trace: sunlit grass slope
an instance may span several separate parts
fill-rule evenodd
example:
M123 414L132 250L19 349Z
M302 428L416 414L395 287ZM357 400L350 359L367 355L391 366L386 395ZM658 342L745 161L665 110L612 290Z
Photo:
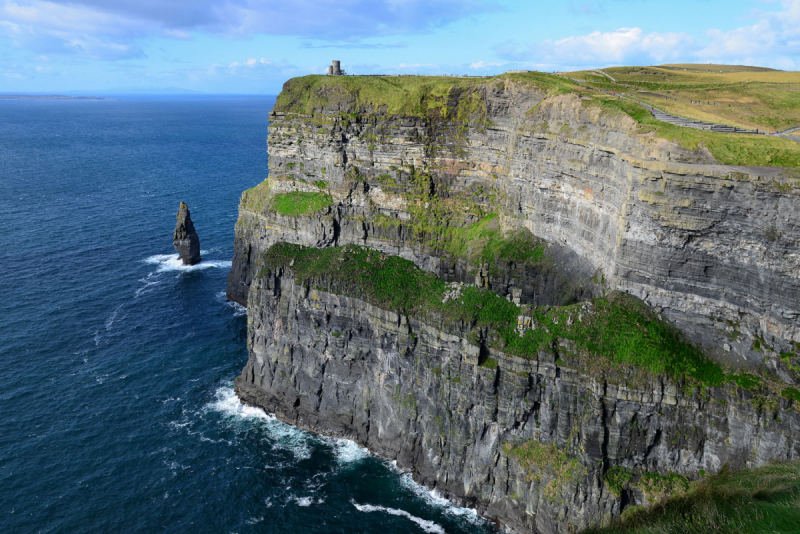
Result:
M689 491L645 509L634 507L625 511L620 522L607 528L589 529L582 534L783 534L800 533L800 461L738 471L722 470L719 474L705 478Z
M657 67L617 67L600 70L569 73L569 77L585 81L598 88L620 92L634 93L638 99L680 116L709 122L720 123L765 131L781 130L800 125L800 72L787 72L754 67L711 65L666 65Z

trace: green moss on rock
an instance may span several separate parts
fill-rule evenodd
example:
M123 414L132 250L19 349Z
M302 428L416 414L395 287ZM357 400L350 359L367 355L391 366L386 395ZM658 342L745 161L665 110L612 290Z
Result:
M252 188L245 190L242 195L241 202L241 206L246 209L256 212L262 212L269 206L270 196L271 194L268 180L264 180L264 181Z
M283 215L294 216L305 215L319 211L332 205L333 201L329 194L321 192L316 193L295 191L295 192L276 194L271 201L270 208Z
M545 496L551 500L557 500L560 491L565 485L569 485L577 479L587 474L587 468L580 463L578 458L572 457L552 444L544 444L532 439L519 444L503 443L504 451L509 457L517 461L526 474L529 481L541 482L545 476L550 479L544 489Z
M446 291L452 295L452 288L444 281L418 268L410 261L354 245L320 249L281 243L273 246L263 255L261 277L280 267L290 267L297 282L319 289L362 299L376 306L410 316L437 327L446 328L450 325L485 332L484 344L504 352L526 358L537 358L540 351L553 351L555 347L568 343L558 351L578 369L612 373L628 368L637 368L649 378L667 376L675 380L689 379L702 385L719 385L730 379L720 365L712 361L697 347L688 342L675 327L662 320L641 301L625 293L615 292L588 302L561 307L518 306L488 290L470 286L462 287L455 297L445 298Z

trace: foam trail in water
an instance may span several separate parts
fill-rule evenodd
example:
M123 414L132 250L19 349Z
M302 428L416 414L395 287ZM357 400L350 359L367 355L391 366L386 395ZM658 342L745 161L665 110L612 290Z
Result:
M388 514L407 518L418 525L423 530L431 534L445 534L445 530L439 525L433 522L415 516L403 510L373 505L360 505L351 500L351 502L355 508L362 512L371 512L380 511Z
M480 516L475 509L458 507L443 497L435 490L430 490L414 482L410 473L404 473L401 478L401 484L429 505L442 508L444 512L450 515L462 517L470 522L475 524L484 523L484 520Z
M217 293L216 298L217 296L218 301L233 309L234 317L239 317L247 315L247 308L235 302L229 301L227 300L225 291Z
M309 443L310 434L278 420L274 415L268 414L261 409L242 404L231 386L218 388L215 394L216 400L208 404L207 408L221 413L236 420L255 421L260 421L264 424L264 428L274 442L273 447L291 451L297 460L310 459L311 451Z
M108 319L106 320L105 325L106 330L109 331L111 328L121 308L122 308L124 304L120 304L112 313Z
M204 260L197 264L193 265L184 265L180 259L179 254L164 254L151 256L143 261L148 264L158 265L158 272L177 271L191 271L202 270L210 268L231 268L232 261L216 260Z
M150 272L147 276L148 277L138 280L145 284L134 292L137 299L143 291L144 292L147 288L160 284L160 280L156 279L151 280L155 273Z

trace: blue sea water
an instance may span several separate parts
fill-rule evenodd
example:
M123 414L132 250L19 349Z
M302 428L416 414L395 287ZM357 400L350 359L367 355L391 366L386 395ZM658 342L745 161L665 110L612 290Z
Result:
M456 508L420 487L388 463L346 441L330 439L297 430L256 409L240 406L231 385L246 361L246 318L242 309L224 301L239 195L267 177L266 141L268 112L275 100L264 97L153 97L98 101L0 101L0 533L125 533L374 532L481 533L493 530L471 511ZM179 201L188 202L201 242L203 264L182 268L173 259L171 237Z

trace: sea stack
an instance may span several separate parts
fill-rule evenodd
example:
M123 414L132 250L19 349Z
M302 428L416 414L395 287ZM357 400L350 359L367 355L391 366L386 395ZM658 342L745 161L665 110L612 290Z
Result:
M193 225L188 207L184 202L181 202L177 216L177 220L174 235L174 248L179 254L181 260L184 265L193 265L201 262L199 238Z

